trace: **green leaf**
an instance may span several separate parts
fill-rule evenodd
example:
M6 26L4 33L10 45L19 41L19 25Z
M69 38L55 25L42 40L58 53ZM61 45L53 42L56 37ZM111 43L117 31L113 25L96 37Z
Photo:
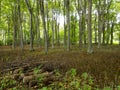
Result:
M48 88L46 87L44 87L40 90L48 90Z
M104 87L104 89L102 90L113 90L109 87Z
M83 73L81 76L82 78L86 80L88 78L88 74L87 73Z

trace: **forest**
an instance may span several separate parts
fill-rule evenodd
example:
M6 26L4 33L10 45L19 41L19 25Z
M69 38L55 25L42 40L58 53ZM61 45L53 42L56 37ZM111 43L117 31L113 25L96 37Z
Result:
M120 0L0 0L0 90L54 90L120 90Z

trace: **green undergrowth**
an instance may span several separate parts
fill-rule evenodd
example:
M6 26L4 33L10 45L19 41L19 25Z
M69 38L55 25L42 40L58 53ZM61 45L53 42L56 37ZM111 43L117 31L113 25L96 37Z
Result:
M43 81L44 81L45 77L42 75L40 75L37 79L38 82L37 83L35 86L31 87L24 85L24 84L17 81L16 81L9 76L4 77L0 78L0 90L120 90L120 85L108 86L100 87L100 86L95 84L94 79L90 74L85 72L86 73L84 73L80 76L77 75L76 69L72 68L63 75L57 70L53 71L56 73L54 73L56 77L60 77L59 80L51 82L49 85L45 85ZM38 72L38 70L36 67L34 70L34 71L35 76Z

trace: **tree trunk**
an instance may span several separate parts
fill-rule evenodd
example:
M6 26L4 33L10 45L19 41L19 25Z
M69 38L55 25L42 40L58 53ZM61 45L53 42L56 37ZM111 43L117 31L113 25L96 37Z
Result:
M82 15L79 16L79 47L82 47L82 41L83 29L82 21L83 17L83 13L82 11Z
M37 0L36 3L37 7L36 5L36 23L37 35L37 46L40 47L40 30L39 25L40 27L40 22L39 13L40 15L39 10L39 1Z
M95 15L94 26L95 38L94 42L95 40L95 44L97 44L97 26L96 28L97 24L96 26L97 20L96 22L97 15Z
M113 43L113 34L114 26L114 22L112 22L111 31L111 46Z
M54 28L55 36L55 42L56 46L58 43L57 44L58 37L57 24L57 15L56 11L53 12L55 12L54 16L55 15L54 19L55 21L54 26L55 30ZM55 5L53 6L57 6L57 0L54 1Z
M103 36L102 39L102 43L104 46L105 42L105 32L106 22L106 18L105 14L106 10L106 0L104 0L103 3L104 7L103 8L103 15L102 19L103 19L102 32Z
M33 51L33 31L32 33L33 26L33 22L32 24L33 20L33 16L31 12L30 15L30 50Z
M7 44L8 45L10 45L11 44L10 39L10 18L8 16L8 26L7 27L8 31L7 34L8 32Z
M47 26L47 36L48 40L47 38L48 47L50 43L50 39L49 30L49 10L47 2L46 4L46 12L47 22L46 20L47 24L46 22Z
M58 36L58 40L57 41L59 47L60 44L60 39L59 28L59 23L57 24Z
M52 48L54 48L54 9L53 0L52 1Z
M92 27L91 29L92 23L91 21L92 17L92 0L89 0L88 3L88 51L86 52L91 53L93 52L92 47Z
M109 11L111 4L112 0L109 2L108 0L107 3L108 3L107 8L107 33L106 40L106 44L109 44L110 38L110 11Z
M107 33L106 40L106 44L109 44L110 36L110 27L109 20L108 18L107 25Z
M84 47L86 44L86 39L87 41L86 36L86 10L87 2L88 1L84 0L84 8L83 12L84 16L83 17L84 22L83 23L83 27L84 39Z
M17 8L14 2L14 10L12 10L12 15L13 27L13 42L12 47L14 50L16 45L17 39L17 31L16 18L16 12L17 14L16 9Z
M41 11L42 19L44 30L44 37L45 43L44 41L45 45L45 54L47 54L48 50L48 41L47 43L48 39L47 41L47 35L46 24L45 19L44 6L44 0L39 1L42 3L40 3L41 5L41 9L40 7Z
M79 21L79 47L82 47L82 37L83 27L82 23L83 15L82 5L82 1L78 0L78 9ZM82 11L82 15L81 13Z
M102 42L103 46L105 43L105 23L104 21L102 29L103 33L103 37Z
M99 1L98 8L98 48L102 47L101 46L101 31L102 27L101 29L102 22L101 17L101 6L100 8L101 4L101 1L99 0L98 3Z
M19 23L18 27L19 25L20 35L20 45L22 51L23 49L23 37L22 24L21 15L21 11L20 0L18 0L18 17Z
M29 11L30 17L30 51L31 51L35 50L33 48L33 29L32 31L33 27L33 13L32 8L29 1L27 0L25 0L27 7Z
M66 48L66 43L67 45L66 39L67 35L66 37L66 6L65 8L66 4L66 0L64 0L64 7L63 11L64 15L64 48Z
M67 51L70 51L70 2L71 1L67 0L66 4L66 8L67 18L67 26L68 34L67 47Z

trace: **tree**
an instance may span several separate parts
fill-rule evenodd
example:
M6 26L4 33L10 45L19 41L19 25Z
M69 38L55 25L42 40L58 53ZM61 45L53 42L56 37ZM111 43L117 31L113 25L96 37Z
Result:
M12 14L13 27L13 41L12 48L15 49L15 47L17 43L16 44L17 38L17 6L15 0L14 3Z
M92 47L92 27L91 29L92 24L91 20L92 18L92 0L89 0L88 3L88 27L87 25L88 29L88 50L87 51L88 53L92 53L93 52Z
M120 2L116 0L89 0L91 1L83 0L0 0L0 43L1 41L3 45L11 45L12 43L13 48L20 46L22 50L23 48L23 44L25 45L29 45L30 43L30 50L33 50L33 44L38 47L42 47L42 45L44 45L45 51L46 54L48 51L50 44L52 48L59 45L64 45L64 48L68 51L73 47L70 47L74 45L77 46L77 45L82 49L84 45L84 49L87 43L88 45L88 52L91 53L92 51L92 42L98 44L98 48L105 44L110 44L119 43L119 19L118 17L120 13L120 5L119 7ZM94 29L93 33L92 29Z
M67 44L66 39L67 41L66 36L67 38L66 33L66 0L64 0L64 4L63 7L64 5L63 9L64 21L64 48L65 46L65 49Z
M102 47L101 46L101 38L102 26L101 13L101 0L98 1L98 7L97 5L98 9L98 48Z
M70 51L70 1L68 0L66 0L66 8L67 20L67 27L68 35L67 46L67 50Z
M33 20L33 12L30 0L25 0L25 2L29 11L30 17L30 50L33 51L33 22L32 24Z
M45 54L47 54L48 50L48 42L47 33L46 26L45 17L44 4L44 0L41 0L40 3L40 8L42 19L44 31L44 37L45 49Z
M36 0L36 23L37 35L37 43L39 48L40 46L40 41L41 43L40 36L40 17L39 19L40 11L40 5L39 0Z
M53 0L52 1L52 48L54 48L54 5L53 2L54 4Z
M22 20L21 15L21 9L20 0L18 0L18 18L19 22L18 25L19 23L18 27L19 25L20 35L20 46L23 51L23 35L22 26L22 22L21 18Z

